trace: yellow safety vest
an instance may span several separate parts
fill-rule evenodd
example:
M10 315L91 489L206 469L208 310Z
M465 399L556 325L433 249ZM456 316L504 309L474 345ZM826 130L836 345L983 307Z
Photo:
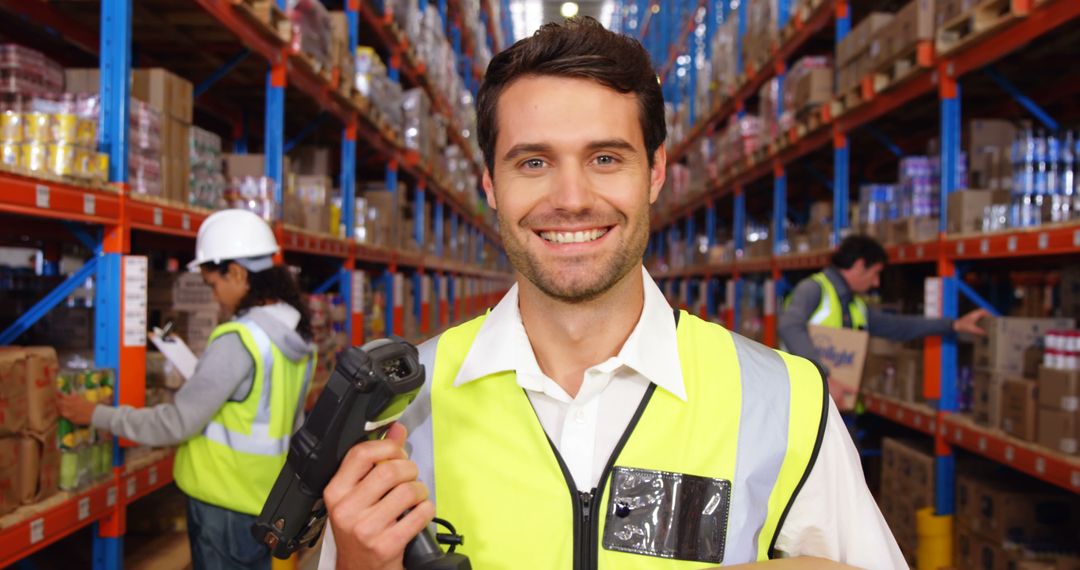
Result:
M250 319L241 318L218 326L211 335L210 341L229 333L236 333L252 356L255 370L251 390L244 401L228 401L216 414L200 434L182 444L178 449L174 465L174 478L179 488L188 495L203 502L241 513L258 515L286 459L297 409L304 402L315 361L314 355L295 361L289 359L274 344L266 332Z
M446 332L437 341L431 366L431 422L412 433L420 443L412 453L423 473L431 473L438 516L451 522L466 538L460 550L469 556L474 567L487 569L514 568L702 568L703 560L694 551L722 552L704 564L753 562L767 559L788 509L813 464L825 426L827 395L820 373L809 361L762 346L682 311L677 328L677 342L688 400L651 385L600 479L599 487L583 494L577 491L571 476L546 435L525 392L517 385L514 371L501 372L454 387L455 378L485 318L480 317ZM629 503L611 501L613 480L640 471L656 482L675 482L681 474L699 477L728 492L727 500L713 504L709 521L723 520L712 532L697 527L705 517L700 504L672 519L679 528L682 559L665 558L648 548L626 548L628 527L621 526ZM663 492L690 485L676 483ZM677 493L666 498L679 503Z
M823 272L819 272L810 277L819 284L822 290L820 302L809 320L809 324L817 325L834 328L843 328L843 320L840 299L835 287ZM848 306L852 328L856 330L867 330L868 317L868 310L865 301L858 295L854 295Z

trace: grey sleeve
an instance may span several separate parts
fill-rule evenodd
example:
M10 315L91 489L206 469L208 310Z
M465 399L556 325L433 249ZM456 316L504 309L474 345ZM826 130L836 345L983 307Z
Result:
M792 293L790 302L786 308L782 310L778 320L778 332L787 352L809 359L828 374L826 369L822 366L817 350L811 340L808 330L807 325L813 313L820 302L822 293L820 285L811 279L805 279L796 286Z
M953 319L935 319L912 315L898 315L871 308L868 314L868 331L871 336L884 338L899 342L905 342L929 336L948 335L953 334Z
M193 375L175 394L174 403L145 408L98 406L92 416L92 425L97 428L107 430L118 436L151 446L177 445L202 431L216 413L235 393L242 392L241 397L249 390L242 389L245 382L250 386L254 371L254 362L237 334L225 334L211 342L200 359Z

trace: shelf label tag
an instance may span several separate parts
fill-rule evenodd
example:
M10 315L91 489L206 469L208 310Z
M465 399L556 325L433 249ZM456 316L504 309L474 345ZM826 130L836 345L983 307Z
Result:
M130 347L140 347L146 345L148 294L148 259L144 256L126 255L124 259L123 326L123 346Z
M46 209L50 207L50 190L48 186L40 184L35 186L35 203L38 208Z
M918 259L922 259L924 256L924 246L921 245L916 247L916 254Z
M1074 230L1073 237L1073 243L1074 247L1080 247L1080 230Z
M988 254L990 250L989 245L989 240L984 238L980 242L980 252L984 255Z
M929 277L925 279L924 292L924 298L925 316L931 318L940 318L942 311L942 280L938 277Z
M90 497L84 497L78 501L78 520L81 521L85 520L89 517L90 503Z
M1005 458L1007 462L1013 462L1015 457L1015 449L1010 445L1006 446L1005 453Z
M961 241L957 243L957 245L956 249L957 255L964 255L966 249L965 246L965 242Z
M1047 233L1044 232L1039 234L1038 239L1038 248L1041 250L1047 250L1048 246L1049 237Z
M905 248L901 246L898 250L898 259L903 260L907 259L906 258L906 248Z
M185 231L190 231L191 224L190 215L186 213L182 214L181 223L182 229Z
M955 428L954 437L955 441L959 443L963 441L963 433L961 429L962 428Z
M985 452L987 449L987 441L985 437L986 436L980 436L978 440L978 447L980 451L981 452Z
M158 470L156 465L149 467L148 474L149 485L152 486L158 484Z
M914 424L917 428L922 426L922 417L918 415L917 414L914 418Z
M1045 458L1040 456L1035 459L1035 469L1037 473L1041 475L1045 473L1046 469L1046 465Z
M45 523L42 517L31 522L29 527L31 544L35 544L44 540L45 534Z
M136 494L137 486L136 478L133 476L127 479L126 486L126 497L130 499Z
M106 499L106 507L115 507L117 500L117 490L115 487L111 487L107 490Z
M1080 488L1080 471L1073 471L1071 474L1071 485L1075 488Z
M1009 236L1007 243L1007 250L1010 252L1016 252L1018 244L1017 236Z
M83 205L83 210L85 215L95 215L96 211L96 199L94 195L88 193L84 194Z
M163 213L161 208L155 207L153 210L153 224L156 226L163 226Z

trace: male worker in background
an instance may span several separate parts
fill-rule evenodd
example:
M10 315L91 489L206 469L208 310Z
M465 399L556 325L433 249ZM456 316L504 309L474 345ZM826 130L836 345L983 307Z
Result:
M515 285L489 313L447 331L418 348L427 372L425 387L385 439L354 446L323 493L331 524L324 541L320 568L401 568L405 544L438 514L466 537L458 551L470 556L473 568L677 569L755 562L777 555L817 557L872 569L908 568L865 483L856 452L818 370L807 360L770 349L682 311L674 313L642 263L649 235L650 208L659 196L666 174L664 99L648 54L637 40L607 31L590 17L548 25L492 58L477 99L478 136L485 163L483 185L489 205L497 212L502 243L517 273Z
M886 251L875 239L861 235L853 235L844 239L832 257L830 267L803 280L795 287L779 319L779 334L786 350L815 362L828 375L828 369L822 363L808 332L808 325L865 330L872 336L900 342L905 342L928 336L937 336L963 332L981 335L985 333L976 323L990 314L981 308L958 319L932 318L891 314L868 306L861 296L880 286L880 275L887 261ZM837 385L830 385L830 390L845 390Z

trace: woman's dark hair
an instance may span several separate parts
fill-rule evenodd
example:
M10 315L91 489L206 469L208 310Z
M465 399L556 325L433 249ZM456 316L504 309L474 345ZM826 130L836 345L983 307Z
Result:
M494 56L488 67L477 97L477 130L479 142L488 171L494 173L494 156L497 131L496 113L498 100L503 90L515 80L527 76L552 76L592 80L623 94L632 93L637 97L639 105L639 120L643 133L648 162L652 167L655 152L666 139L666 129L663 96L657 76L648 53L636 39L609 31L592 17L574 17L561 23L549 23L540 27L536 33Z
M252 308L278 302L283 302L295 308L301 314L296 330L304 340L310 341L313 337L312 333L310 312L302 297L302 293L291 271L286 266L276 265L271 268L260 272L247 271L249 290L237 305L237 314L242 313ZM201 266L225 276L232 261L225 261L221 263L208 263Z
M852 235L843 240L831 260L833 266L840 269L850 269L858 260L863 259L865 267L869 267L878 263L887 264L887 253L880 243L870 237L863 235Z

